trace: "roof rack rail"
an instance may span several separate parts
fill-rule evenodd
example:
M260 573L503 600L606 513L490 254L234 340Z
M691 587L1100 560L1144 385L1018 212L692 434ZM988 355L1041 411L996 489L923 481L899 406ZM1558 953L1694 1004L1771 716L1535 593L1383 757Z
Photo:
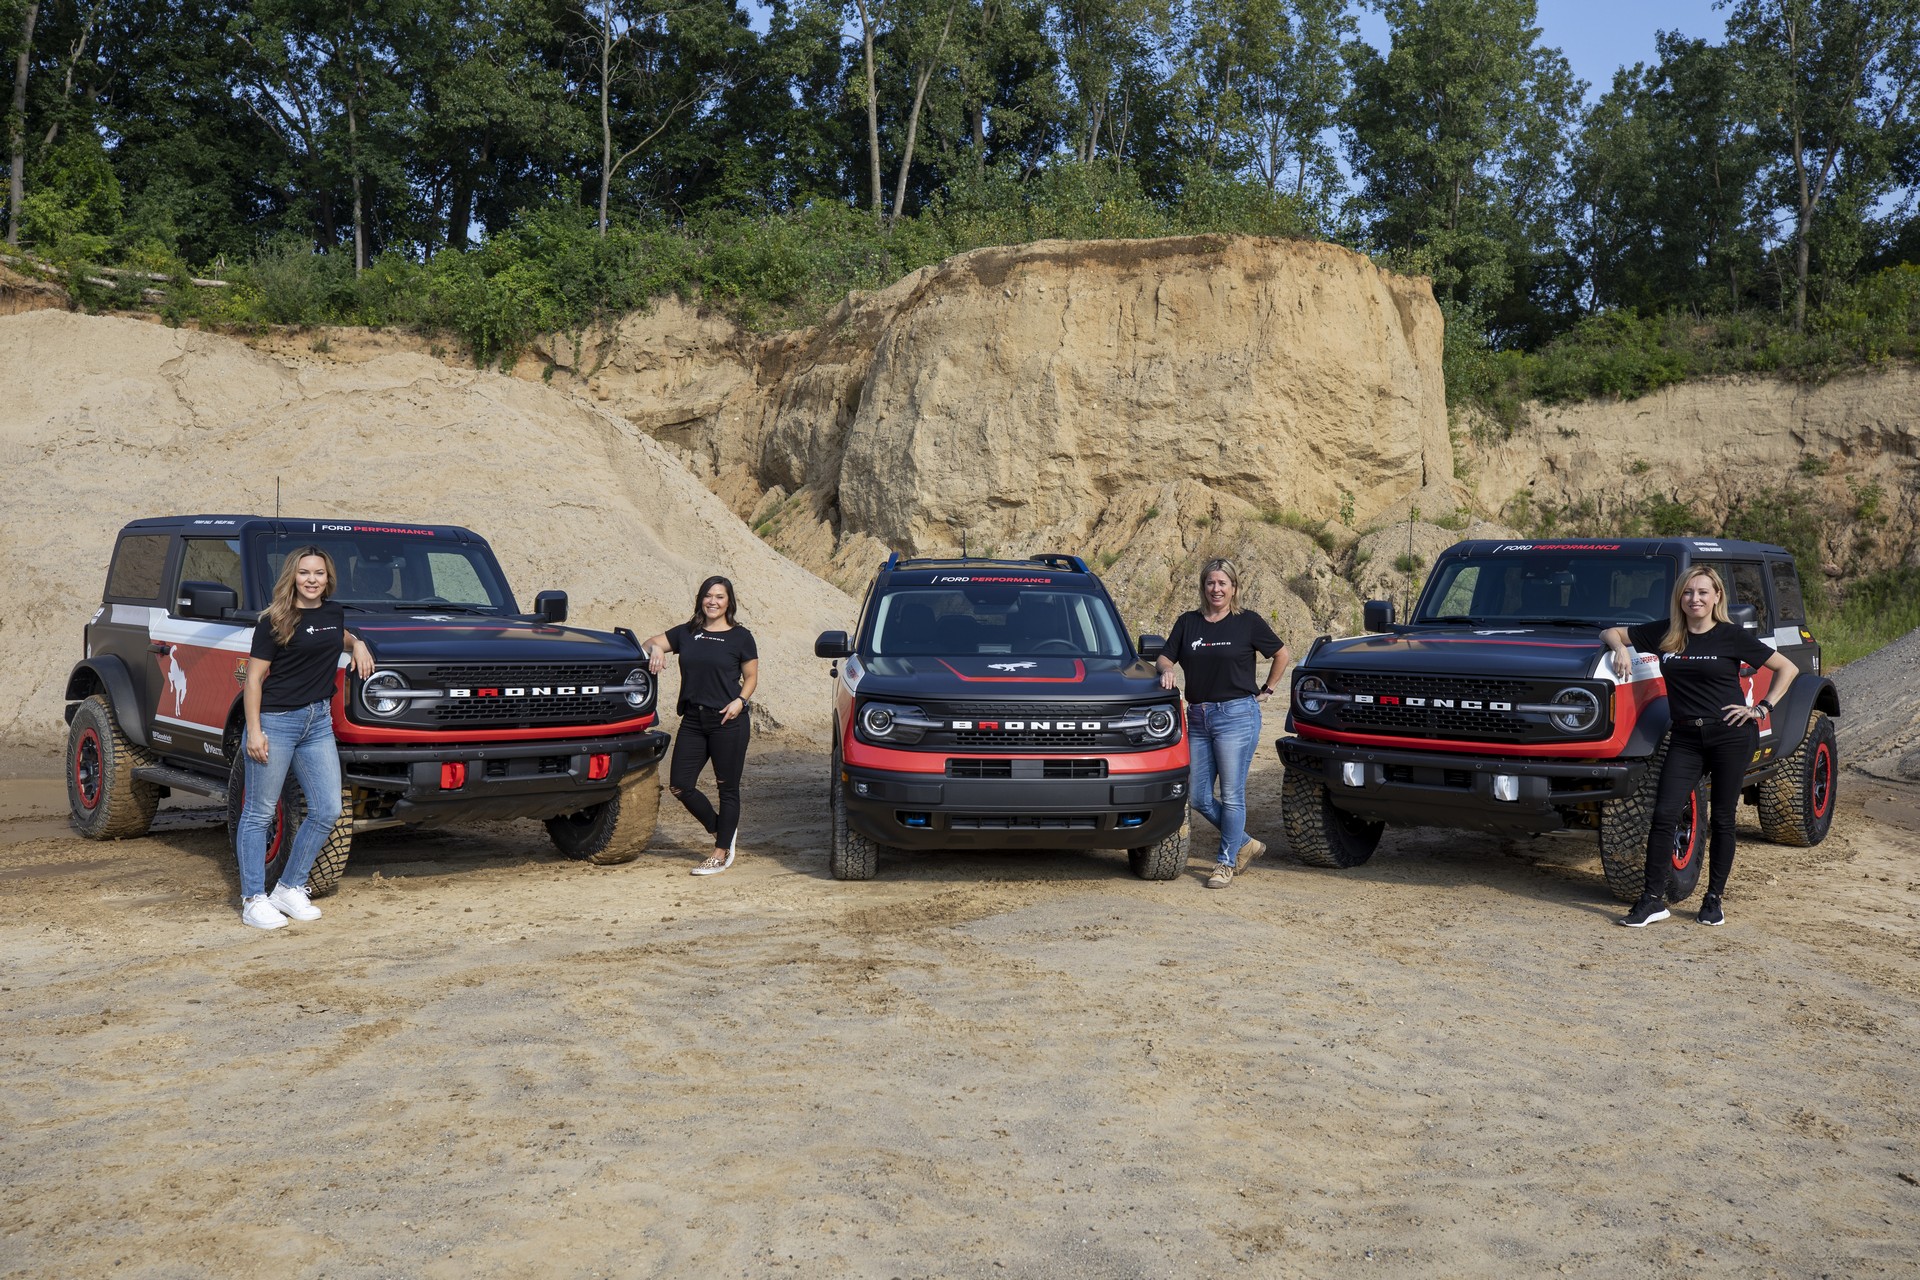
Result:
M897 550L889 554L882 567L884 571L921 567L983 565L1019 566L1024 565L1038 565L1058 570L1085 574L1091 572L1085 560L1080 557L1062 553L1051 553L1021 558L1003 558L979 556L941 557L904 557Z
M1078 573L1090 573L1089 567L1081 557L1062 553L1048 553L1028 558L1033 562Z

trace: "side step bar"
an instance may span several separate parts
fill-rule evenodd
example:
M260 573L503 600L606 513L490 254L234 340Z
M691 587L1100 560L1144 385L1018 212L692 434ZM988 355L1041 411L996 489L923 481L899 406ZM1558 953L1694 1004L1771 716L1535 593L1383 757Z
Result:
M219 802L225 802L227 795L226 785L201 775L164 765L137 766L132 772L135 778L169 788L187 791L207 796Z

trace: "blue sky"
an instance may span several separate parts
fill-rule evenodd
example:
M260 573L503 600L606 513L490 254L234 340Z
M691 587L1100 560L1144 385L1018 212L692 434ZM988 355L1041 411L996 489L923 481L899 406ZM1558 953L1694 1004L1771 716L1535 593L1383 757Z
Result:
M1687 36L1719 40L1725 32L1726 10L1715 8L1711 0L1537 0L1542 43L1559 49L1566 55L1576 76L1589 83L1589 103L1610 87L1615 69L1654 59L1656 31L1677 29ZM1386 24L1377 12L1359 11L1362 35L1377 47L1386 39Z

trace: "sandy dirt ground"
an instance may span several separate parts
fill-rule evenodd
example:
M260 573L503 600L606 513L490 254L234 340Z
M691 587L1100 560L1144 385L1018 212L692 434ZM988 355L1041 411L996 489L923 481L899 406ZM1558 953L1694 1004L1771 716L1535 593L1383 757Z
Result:
M556 859L535 823L365 837L324 921L264 935L238 926L225 837L205 809L171 808L147 839L93 845L66 831L57 788L16 773L0 800L0 1276L819 1276L1092 1277L1254 1275L1912 1276L1920 1245L1920 802L1894 785L1851 778L1835 834L1817 851L1771 847L1747 822L1725 928L1703 929L1688 914L1640 932L1615 928L1590 841L1403 832L1356 872L1308 870L1277 849L1225 892L1204 889L1204 851L1178 883L1139 883L1116 855L918 855L859 885L827 878L822 769L811 755L767 754L753 763L741 864L716 880L690 879L700 833L675 806L642 861L606 869ZM1278 764L1264 759L1255 774L1254 827L1278 844Z

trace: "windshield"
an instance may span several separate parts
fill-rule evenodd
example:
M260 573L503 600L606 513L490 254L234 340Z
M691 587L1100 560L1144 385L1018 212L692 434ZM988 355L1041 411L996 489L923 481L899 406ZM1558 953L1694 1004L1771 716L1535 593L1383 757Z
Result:
M368 609L398 609L428 607L460 611L511 614L518 611L488 547L425 537L365 532L354 532L295 538L257 538L254 543L256 567L264 594L270 592L286 557L299 547L315 544L334 560L339 580L334 600Z
M1624 558L1618 555L1486 555L1446 560L1435 570L1413 622L1544 623L1599 627L1630 624L1668 617L1674 570L1672 559L1665 556Z
M967 587L904 588L890 592L880 599L870 635L870 652L875 655L1049 655L1119 658L1129 655L1118 616L1106 598L1084 591L974 584Z

